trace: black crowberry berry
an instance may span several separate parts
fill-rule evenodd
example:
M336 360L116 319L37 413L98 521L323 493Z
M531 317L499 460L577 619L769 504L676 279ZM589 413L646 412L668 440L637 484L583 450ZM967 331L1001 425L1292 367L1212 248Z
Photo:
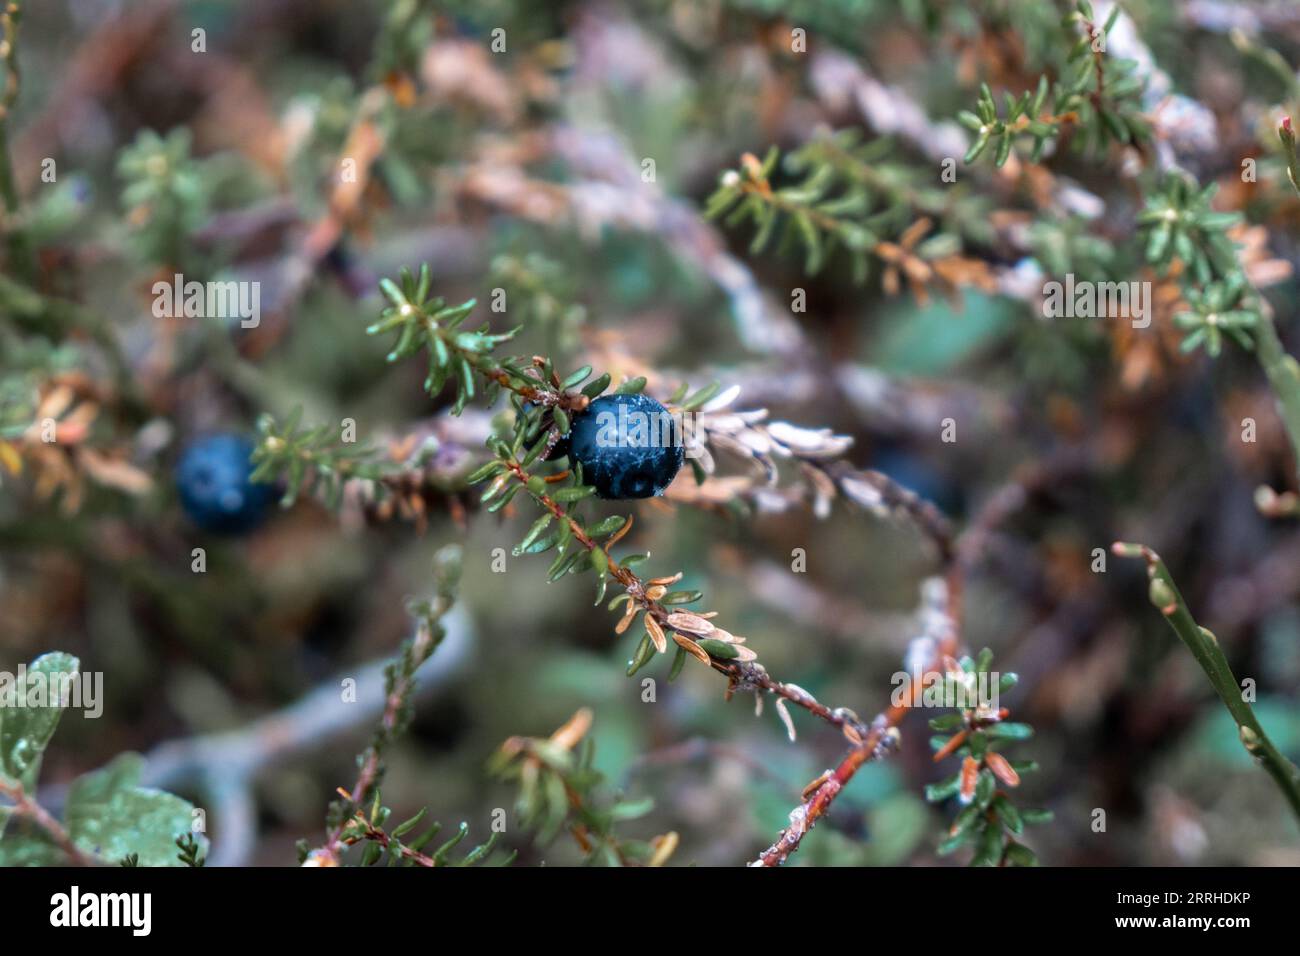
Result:
M583 481L594 486L599 497L610 499L645 498L661 494L678 472L684 459L681 425L659 401L644 395L614 393L597 398L574 420L570 433L570 457L583 465Z
M176 482L181 502L188 516L199 527L210 532L234 534L250 530L261 523L276 493L271 485L251 482L253 443L241 435L219 434L195 440L184 450L176 469Z

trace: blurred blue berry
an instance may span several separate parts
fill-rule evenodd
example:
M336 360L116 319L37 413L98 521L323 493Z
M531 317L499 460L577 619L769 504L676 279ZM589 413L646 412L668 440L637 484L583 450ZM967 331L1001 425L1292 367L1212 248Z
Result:
M933 504L950 517L964 513L964 499L960 488L947 477L938 471L922 457L906 447L889 444L880 444L873 448L869 462L871 467Z
M219 434L195 440L184 450L176 469L176 480L181 502L188 516L201 529L215 533L236 534L250 530L262 522L277 492L271 485L251 482L253 442L241 435Z
M594 486L599 497L610 499L645 498L661 494L678 472L684 460L681 426L660 402L645 395L614 393L597 398L574 420L570 433L570 458L582 464L584 482Z

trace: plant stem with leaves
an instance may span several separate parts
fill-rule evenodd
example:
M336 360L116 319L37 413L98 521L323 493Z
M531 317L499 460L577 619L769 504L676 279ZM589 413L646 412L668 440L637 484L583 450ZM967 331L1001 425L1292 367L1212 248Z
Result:
M1123 144L1146 141L1150 136L1150 128L1139 107L1145 82L1135 71L1135 62L1108 60L1105 55L1105 37L1114 26L1121 9L1116 4L1104 25L1097 27L1090 2L1082 0L1064 20L1066 28L1073 31L1074 42L1057 81L1052 84L1044 74L1034 92L1024 90L1018 98L1004 93L1003 116L999 116L998 106L988 85L983 83L975 111L963 111L958 117L961 123L974 132L975 138L963 161L970 164L992 146L995 166L1002 167L1008 160L1017 139L1027 135L1034 139L1029 162L1039 162L1049 142L1059 140L1069 128L1077 128L1083 149L1093 152L1112 142Z
M1117 542L1112 547L1114 554L1124 557L1141 558L1146 561L1151 603L1157 608L1200 665L1238 727L1240 740L1247 750L1273 779L1296 815L1300 820L1300 770L1281 753L1268 737L1242 691L1214 634L1196 622L1167 567L1157 553L1145 545Z
M1270 309L1265 308L1256 329L1255 340L1259 360L1276 398L1278 410L1297 460L1297 472L1300 473L1300 363L1286 351L1278 335Z
M537 829L538 840L549 841L566 825L588 862L601 862L616 866L640 865L661 866L670 858L680 839L674 831L659 835L648 841L628 840L613 832L616 823L641 817L654 808L652 799L626 800L603 792L604 775L593 767L594 745L588 733L594 719L590 710L584 707L547 738L512 737L506 740L489 765L494 775L519 784L518 811L523 825Z
M931 739L935 763L953 755L962 758L959 770L941 783L926 787L926 799L937 803L954 796L962 809L958 812L938 852L943 856L971 843L976 848L970 864L978 866L1035 865L1037 860L1033 851L1017 840L1027 823L1050 822L1051 811L1033 809L1019 810L1000 786L1018 788L1022 774L1038 769L1034 761L1010 761L996 748L1032 736L1030 725L1008 721L1009 709L985 704L974 697L975 706L965 707L930 721L931 729L941 733ZM991 679L992 652L987 647L977 657L948 662L944 680L945 697L962 702L988 690L986 685ZM1012 673L998 674L998 694L1015 686L1018 677Z
M379 786L385 769L383 759L393 740L407 729L413 714L410 698L419 668L427 661L447 634L441 621L453 604L460 571L459 547L441 548L434 560L434 598L412 604L411 611L417 620L416 635L404 644L400 654L386 669L386 705L371 742L358 759L359 774L350 791L339 787L340 801L334 801L329 810L330 825L324 845L308 853L300 843L300 853L306 866L338 867L342 850L357 843L367 843L360 865L373 865L387 853L389 862L431 867L451 864L449 853L469 833L466 825L430 856L421 850L441 829L436 823L409 843L401 838L422 823L426 809L389 832L383 827L391 811L381 804ZM454 865L471 865L489 856L498 836L495 832L490 839L459 860ZM369 801L368 812L361 809Z

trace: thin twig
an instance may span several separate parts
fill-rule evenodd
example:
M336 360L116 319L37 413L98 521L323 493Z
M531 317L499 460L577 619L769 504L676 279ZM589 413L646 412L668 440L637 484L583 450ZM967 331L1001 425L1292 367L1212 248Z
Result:
M385 706L380 722L379 736L383 738L395 732L401 713L407 702L415 684L415 673L407 674L397 671L385 701ZM357 806L365 801L378 781L382 766L379 746L373 744L366 750L356 782L347 796L352 806ZM435 636L432 628L426 620L421 620L417 626L417 631L410 648L410 658L422 662L429 656L435 644ZM337 857L340 846L344 841L343 834L347 824L346 820L337 826L330 833L323 847L323 852L332 858Z
M148 752L141 785L163 788L194 784L211 797L215 809L210 815L216 827L209 864L213 866L243 865L253 849L254 825L249 816L256 807L249 795L256 780L269 769L294 756L312 751L383 714L378 701L383 700L386 709L385 670L390 659L386 657L342 672L325 681L294 703L268 714L235 731L198 736L164 742ZM445 683L465 659L473 638L471 621L465 611L454 608L441 621L448 631L438 653L418 669L413 695L418 696ZM342 702L339 689L344 679L355 679L355 703ZM50 804L60 795L53 789Z
M1111 547L1115 554L1124 557L1140 557L1146 561L1149 581L1149 597L1204 671L1238 727L1240 739L1247 750L1274 780L1296 815L1300 820L1300 770L1280 752L1268 737L1249 703L1244 699L1241 689L1214 634L1196 622L1165 564L1156 552L1146 545L1118 542Z
M913 695L906 695L901 702L880 713L872 722L858 744L845 755L835 769L822 775L804 789L804 801L789 814L789 824L751 866L773 867L784 863L799 847L804 837L829 810L834 800L862 766L889 753L896 747L899 738L897 726L910 709L917 698ZM940 610L939 634L926 635L931 638L930 652L922 667L923 676L934 672L956 653L959 642L959 633L954 619Z
M959 652L961 611L966 578L981 556L991 534L1030 499L1031 495L1062 476L1083 467L1091 460L1087 448L1067 448L1041 463L1024 466L988 499L955 542L946 533L935 536L944 558L945 576L934 581L928 604L927 632L915 646L925 652L920 667L923 680L940 669ZM871 723L860 744L846 754L837 767L815 780L805 791L805 800L790 814L790 823L752 865L773 866L782 864L798 848L804 836L827 811L840 792L863 765L888 753L896 743L896 728L915 701L909 694L901 703L881 712ZM947 521L931 523L947 532Z
M383 829L372 824L363 814L358 812L349 820L340 825L332 851L329 846L315 852L324 855L325 861L336 861L325 865L337 865L337 853L340 845L350 846L363 841L377 844L387 850L395 844L401 857L408 860L421 867L432 868L438 866L437 861L432 857L392 839ZM361 829L342 836L343 832L352 824L359 824ZM347 791L340 788L339 792L344 798L351 799Z
M634 603L666 633L676 631L674 612L653 597L655 581L642 581L631 569L619 564L605 547L588 536L583 527L568 514L564 507L543 491L535 491L529 487L530 476L517 461L506 461L506 468L555 519L568 525L574 539L589 552L598 552L604 556L609 575L623 587ZM844 708L829 708L795 685L783 683L770 677L764 668L754 662L721 661L710 657L707 661L714 669L729 677L729 693L738 690L765 690L810 712L848 735L862 736L866 729L852 712Z

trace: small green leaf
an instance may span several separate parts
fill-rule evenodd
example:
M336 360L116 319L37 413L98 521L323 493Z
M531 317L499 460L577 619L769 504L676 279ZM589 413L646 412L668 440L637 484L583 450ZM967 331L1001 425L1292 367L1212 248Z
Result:
M586 365L572 373L562 381L561 387L566 390L576 387L587 379L591 375L593 370L590 365Z
M964 716L960 713L951 713L930 720L929 723L931 729L936 731L949 732L956 730L964 724Z
M660 603L667 605L679 605L692 603L701 600L703 595L701 590L679 590L667 593L660 599Z
M646 377L635 377L624 382L616 389L617 393L624 394L634 394L642 392L648 383Z
M983 732L992 738L1009 739L1027 739L1033 735L1033 729L1030 725L1022 723L1006 722L1004 723L994 723L983 728Z
M190 803L172 794L138 785L144 764L143 757L127 752L105 767L77 778L69 790L65 818L68 833L79 848L105 859L119 859L130 853L138 854L140 866L180 866L175 851L175 839L191 831L193 807Z
M688 653L684 648L678 645L676 651L669 673L669 683L673 682L681 672L685 664Z
M517 556L525 553L532 544L536 542L553 518L550 513L546 513L537 519L530 528L528 532L518 546L512 552Z
M981 835L976 853L971 861L971 866L988 867L997 866L1001 859L1004 844L1003 833L1000 827L992 825L987 825Z
M1018 834L1022 832L1024 823L1019 812L1013 804L1004 796L999 795L992 802L991 806L994 812L1006 827L1014 833Z
M626 522L625 517L618 515L614 515L606 518L594 525L588 528L587 532L590 537L599 537L614 533L623 527Z
M413 817L402 823L391 832L391 836L395 838L399 838L414 829L424 818L428 812L428 808L424 807Z
M634 820L644 816L652 811L654 807L654 799L648 796L636 801L626 801L615 804L610 811L611 817L616 821Z
M714 382L698 391L682 402L680 407L685 411L694 411L700 409L721 391L721 383Z
M79 674L79 659L63 652L51 652L38 657L26 667L26 685L20 688L15 681L11 691L14 701L0 699L0 776L19 783L27 792L34 792L44 752L57 727L63 711L71 702L66 698Z
M636 649L626 671L628 677L631 677L654 657L656 653L653 642L648 633L643 636Z
M1004 853L1005 860L1009 864L1015 866L1030 867L1039 865L1036 854L1030 849L1022 844L1012 842L1007 847Z
M952 831L954 835L963 833L974 828L982 816L982 809L977 803L972 803L958 813L952 825Z
M474 470L466 479L466 483L470 485L476 484L491 476L504 467L500 461L493 460Z
M941 802L955 795L960 790L961 776L960 772L939 783L927 785L924 790L925 798L928 802L936 803Z
M702 638L695 641L706 653L713 657L724 660L734 659L740 655L734 645L714 639Z
M604 392L609 386L612 380L609 373L603 373L601 376L584 386L581 391L586 397L594 399Z

